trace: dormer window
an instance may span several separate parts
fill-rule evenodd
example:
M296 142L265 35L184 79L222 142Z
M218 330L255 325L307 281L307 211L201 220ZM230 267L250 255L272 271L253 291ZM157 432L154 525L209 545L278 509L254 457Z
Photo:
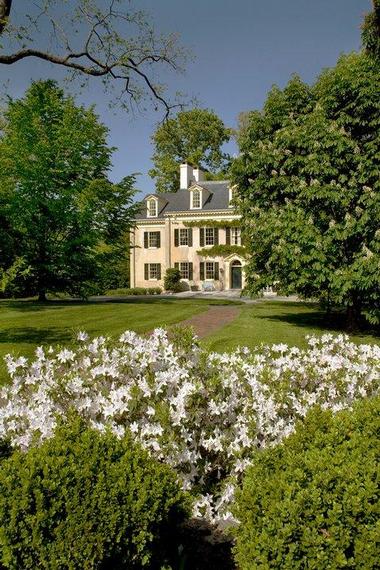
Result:
M191 209L200 209L201 207L201 190L200 190L196 188L191 191Z
M158 203L156 199L152 198L147 201L147 216L150 217L157 217L158 213Z

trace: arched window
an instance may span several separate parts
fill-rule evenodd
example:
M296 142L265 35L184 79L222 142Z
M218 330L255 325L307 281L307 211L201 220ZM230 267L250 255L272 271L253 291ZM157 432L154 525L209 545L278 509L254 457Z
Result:
M149 199L147 203L147 213L148 217L157 217L158 213L157 202L157 200L153 199Z
M196 209L202 208L201 207L201 192L199 189L195 189L191 191L191 197L192 199L191 208Z

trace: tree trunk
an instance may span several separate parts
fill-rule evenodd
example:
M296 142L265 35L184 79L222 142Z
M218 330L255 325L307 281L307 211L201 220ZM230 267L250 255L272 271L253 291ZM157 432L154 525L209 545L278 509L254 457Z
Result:
M41 290L39 291L38 300L40 302L45 302L47 301L46 292L45 290Z
M347 306L346 315L346 322L347 330L350 332L356 331L360 328L361 320L361 302L356 294L352 294L351 301Z

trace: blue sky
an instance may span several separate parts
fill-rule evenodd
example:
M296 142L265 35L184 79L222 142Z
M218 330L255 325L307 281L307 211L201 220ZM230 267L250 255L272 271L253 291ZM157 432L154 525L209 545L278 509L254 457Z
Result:
M372 8L369 0L136 0L133 5L147 11L153 19L157 33L179 32L182 44L192 51L195 60L188 63L185 76L170 77L169 90L173 92L180 90L198 98L200 106L213 109L229 127L236 127L238 114L242 111L261 108L268 91L273 84L284 86L292 73L298 73L306 82L313 82L322 69L334 65L340 53L360 49L360 25L364 14ZM121 111L113 111L108 108L107 99L100 87L93 83L91 89L83 92L78 99L85 104L95 103L98 114L110 130L109 144L117 147L111 178L116 181L133 172L140 172L137 185L143 193L152 192L155 183L146 175L151 165L152 148L150 138L160 117L152 111L140 116L131 116ZM5 90L15 96L20 96L29 84L30 80L48 76L59 79L61 73L53 66L29 61L12 66L0 68L0 85L4 94L4 82L8 82ZM231 143L228 150L235 153L236 147Z

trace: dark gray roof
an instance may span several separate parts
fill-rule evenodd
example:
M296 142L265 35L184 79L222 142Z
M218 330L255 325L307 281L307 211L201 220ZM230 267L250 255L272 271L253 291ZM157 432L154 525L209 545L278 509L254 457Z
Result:
M162 218L169 214L177 212L200 212L218 210L223 210L232 211L229 207L229 181L204 181L195 184L208 191L206 199L203 203L201 209L190 209L190 193L188 189L183 189L179 190L175 193L148 194L163 200L165 204L158 213L158 218ZM146 201L141 202L141 212L135 217L138 219L146 219Z

